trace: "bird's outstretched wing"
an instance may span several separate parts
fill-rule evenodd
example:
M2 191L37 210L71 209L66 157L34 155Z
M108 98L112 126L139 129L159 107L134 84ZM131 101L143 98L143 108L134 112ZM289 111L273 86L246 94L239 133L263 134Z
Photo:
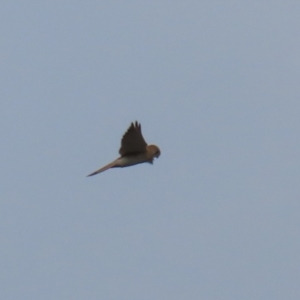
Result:
M145 152L147 144L142 136L141 125L137 121L134 123L132 123L126 132L123 136L121 143L121 147L119 151L120 155L122 156L130 154L133 154Z

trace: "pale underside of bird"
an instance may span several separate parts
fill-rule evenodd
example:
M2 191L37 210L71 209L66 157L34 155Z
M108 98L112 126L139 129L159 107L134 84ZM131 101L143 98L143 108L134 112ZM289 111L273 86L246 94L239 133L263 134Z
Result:
M160 149L155 145L147 145L142 135L141 126L138 122L134 122L130 126L123 136L119 153L121 156L112 162L107 165L88 175L88 176L92 176L107 170L111 168L126 167L132 166L138 164L144 163L148 163L153 164L154 158L158 158L160 155Z

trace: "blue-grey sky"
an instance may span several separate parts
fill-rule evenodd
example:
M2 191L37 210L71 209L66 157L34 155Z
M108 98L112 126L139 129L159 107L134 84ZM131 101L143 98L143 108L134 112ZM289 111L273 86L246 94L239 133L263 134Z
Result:
M139 300L170 299L175 300L300 299L300 186L300 144L300 3L296 1L2 1L0 5L1 62L0 117L1 150L0 229L1 242L0 261L0 298L4 300L63 300L110 299ZM145 164L123 169L114 169L90 178L84 177L117 157L121 137L132 121L141 121L146 142L158 144L163 155L152 165Z

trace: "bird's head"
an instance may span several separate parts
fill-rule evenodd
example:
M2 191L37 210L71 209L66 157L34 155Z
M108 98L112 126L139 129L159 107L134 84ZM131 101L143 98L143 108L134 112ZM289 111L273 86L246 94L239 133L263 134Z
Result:
M161 153L159 147L158 147L155 145L150 145L146 147L148 148L148 150L152 155L152 156L157 158L159 157Z

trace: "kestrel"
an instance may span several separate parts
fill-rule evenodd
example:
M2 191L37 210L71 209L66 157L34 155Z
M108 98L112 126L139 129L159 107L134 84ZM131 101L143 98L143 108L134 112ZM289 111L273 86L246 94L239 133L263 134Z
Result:
M121 146L119 152L121 156L112 162L87 176L92 176L112 168L122 167L121 168L130 166L142 163L148 163L153 164L154 158L158 158L160 155L160 149L155 145L147 145L142 135L141 125L137 121L134 123L132 123L124 135L121 141Z

